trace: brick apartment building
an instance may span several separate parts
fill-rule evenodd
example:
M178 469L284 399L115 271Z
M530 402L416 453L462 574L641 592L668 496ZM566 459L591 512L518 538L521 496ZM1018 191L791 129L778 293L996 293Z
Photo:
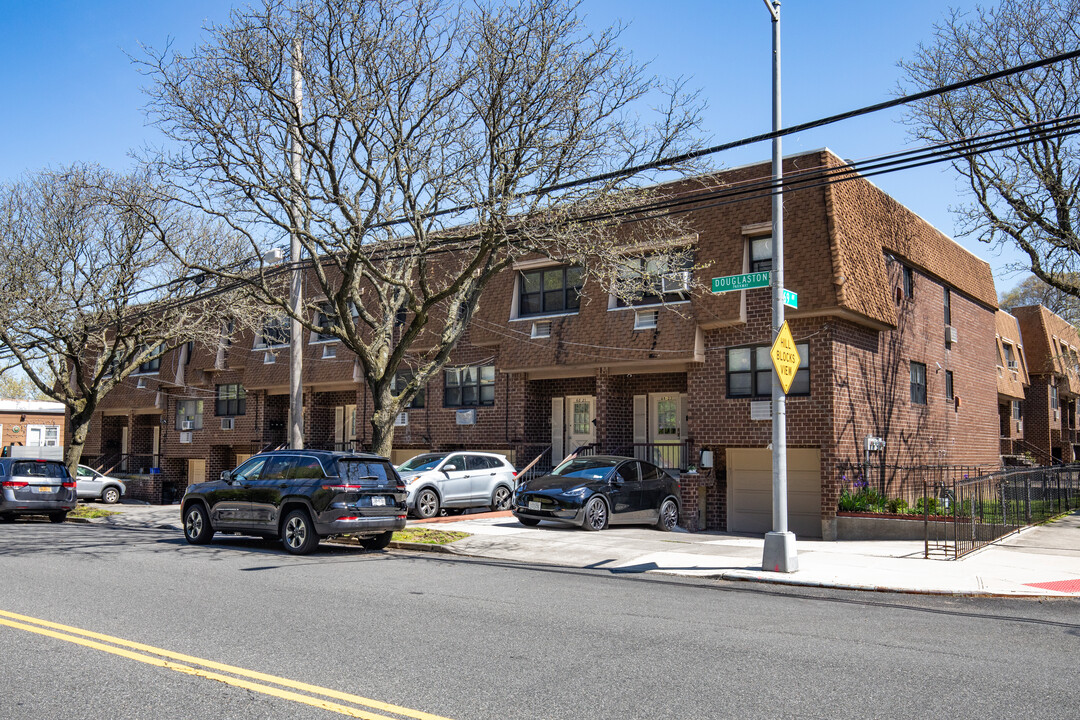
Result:
M1077 426L1077 400L1080 395L1080 338L1075 327L1045 307L1038 305L1013 309L1023 339L1029 380L1021 410L1024 443L1021 450L1030 454L1037 464L1069 463L1080 459L1080 433Z
M24 446L37 447L63 447L65 434L65 408L63 404L54 402L0 399L0 447L7 454L7 448Z
M771 525L770 304L768 288L717 294L692 290L717 277L769 269L770 261L770 198L758 194L740 202L701 200L686 214L691 231L683 240L696 255L691 287L677 271L636 303L627 304L581 280L577 270L540 258L521 262L491 281L449 368L399 420L394 446L395 459L427 449L474 448L507 452L520 466L544 452L548 464L581 446L650 458L681 473L684 527L763 533ZM1000 463L999 378L995 290L990 267L864 179L846 179L785 193L785 281L799 303L786 314L803 361L787 401L790 528L799 536L833 538L843 466L862 461L867 436L886 441L878 459L891 465ZM154 500L233 466L255 451L284 442L288 408L288 348L272 344L281 338L270 331L262 338L240 336L217 348L184 347L150 364L107 398L93 423L85 451L101 463L127 462L132 470L160 468L139 490ZM304 436L310 445L367 445L371 404L352 359L337 343L312 337L304 344ZM826 149L787 158L785 174L843 169L843 162ZM768 178L769 166L762 164L720 172L721 193Z
M1033 445L1025 438L1023 409L1027 389L1030 384L1027 359L1019 323L1016 317L1000 309L995 316L997 355L997 376L999 421L1002 459L1008 464L1025 464L1033 460L1035 455L1046 455L1040 462L1049 462L1049 453Z

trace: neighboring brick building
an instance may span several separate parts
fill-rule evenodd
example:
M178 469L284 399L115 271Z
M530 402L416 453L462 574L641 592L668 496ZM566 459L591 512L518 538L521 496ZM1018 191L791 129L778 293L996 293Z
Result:
M771 433L767 349L771 342L769 289L714 294L692 290L675 267L649 297L628 306L589 284L579 288L577 271L538 257L492 279L444 378L428 385L423 407L409 408L395 434L395 456L431 448L484 448L509 452L520 466L545 450L547 463L585 444L605 452L637 454L676 469L699 468L681 475L684 527L760 532L771 525ZM864 179L852 178L785 193L785 281L800 299L786 314L804 362L787 401L790 526L797 535L833 537L843 464L862 462L866 437L885 439L884 464L999 464L1000 444L995 326L996 295L989 267ZM188 348L165 355L156 371L130 379L106 399L93 424L86 453L103 458L141 455L158 468L166 487L212 477L262 447L284 443L287 414L287 347L279 358L249 335L220 348ZM740 202L718 202L714 192L700 197L686 215L691 231L683 240L696 254L692 286L707 287L711 278L769 269L770 199L759 192ZM309 337L304 360L305 437L310 445L367 444L371 404L347 350ZM843 161L825 149L786 159L785 173L843 170ZM722 193L769 177L767 163L719 172ZM677 183L661 189L670 196L702 191L696 183Z
M7 455L6 447L17 446L62 447L64 443L65 433L65 408L63 404L55 402L0 399L0 446Z
M1008 464L1030 464L1048 459L1037 459L1033 456L1043 452L1026 440L1024 435L1023 406L1027 388L1030 383L1027 360L1023 343L1023 338L1017 318L1000 309L995 316L997 355L997 380L1002 459Z
M1075 327L1042 305L1014 308L1012 312L1018 322L1023 339L1030 385L1026 390L1022 410L1024 441L1024 449L1034 455L1034 460L1039 464L1073 462L1080 458L1080 437L1077 426L1077 399L1080 395L1080 338Z

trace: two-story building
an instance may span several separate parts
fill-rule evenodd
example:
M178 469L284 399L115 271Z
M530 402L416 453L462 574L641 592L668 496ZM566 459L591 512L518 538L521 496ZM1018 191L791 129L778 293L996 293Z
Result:
M712 278L771 269L771 202L768 194L751 190L769 177L769 165L760 164L718 172L716 189L704 193L696 182L661 187L661 195L683 201L689 232L675 241L693 251L694 268L674 267L660 250L641 261L664 269L663 280L630 303L584 281L580 269L539 257L521 262L491 281L448 368L399 418L394 443L397 458L426 449L483 448L508 452L519 466L541 455L548 465L580 447L649 458L681 474L684 526L761 533L771 525L771 314L768 288L714 294L706 290ZM995 291L990 267L874 186L844 169L844 162L826 149L787 158L785 175L812 181L785 194L785 283L799 300L786 314L802 360L787 402L790 528L800 536L832 538L843 467L863 461L867 437L882 439L881 466L943 464L996 465L1000 462ZM160 468L163 486L179 488L234 466L252 452L285 442L289 351L280 327L251 336L230 336L215 348L192 346L164 355L158 366L136 375L105 400L87 442L87 455ZM304 434L309 445L366 445L372 402L348 352L335 341L313 336L304 339Z

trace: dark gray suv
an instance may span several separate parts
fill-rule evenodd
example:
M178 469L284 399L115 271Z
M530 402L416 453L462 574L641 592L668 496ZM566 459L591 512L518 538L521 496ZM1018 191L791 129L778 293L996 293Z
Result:
M75 482L62 462L54 460L0 458L0 521L10 521L18 514L47 515L52 522L64 522L67 512L75 508L77 503Z
M286 550L294 554L306 554L315 550L321 537L345 534L357 535L365 549L381 549L388 545L394 531L405 527L407 510L405 485L389 461L377 455L313 450L282 450L255 455L231 472L223 472L219 480L189 486L182 500L182 518L186 540L193 544L208 544L216 531L280 538Z

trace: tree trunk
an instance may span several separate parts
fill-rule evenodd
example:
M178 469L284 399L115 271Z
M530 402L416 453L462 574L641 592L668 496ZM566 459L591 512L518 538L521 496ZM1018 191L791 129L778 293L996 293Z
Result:
M398 404L394 402L387 388L372 391L373 413L370 421L372 432L371 452L389 458L392 450L395 429L394 422L401 408Z
M71 440L65 451L65 463L69 472L73 478L77 475L77 467L80 461L89 429L90 423L88 420L76 421L73 415L71 422L72 422L72 429Z

